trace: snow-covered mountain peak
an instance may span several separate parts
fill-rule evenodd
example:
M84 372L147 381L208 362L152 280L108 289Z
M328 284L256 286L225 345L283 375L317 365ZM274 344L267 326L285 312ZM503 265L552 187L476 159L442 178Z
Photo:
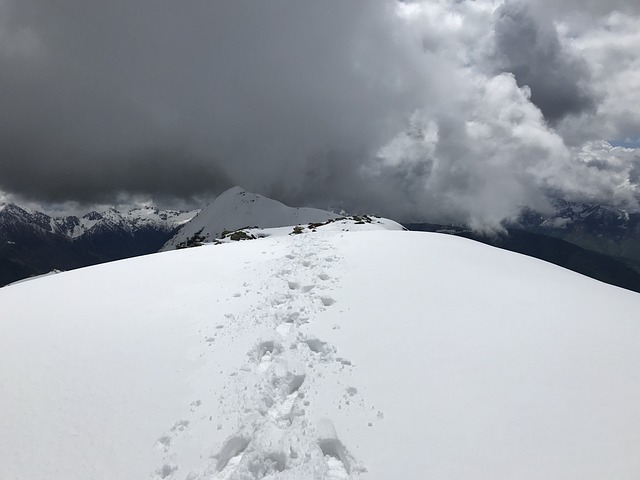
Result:
M5 215L11 215L25 217L30 213L25 209L20 207L13 203L8 203L3 205L3 207L0 211L4 212Z
M54 219L47 214L27 208L21 207L13 203L7 203L0 212L0 224L5 228L10 226L15 229L24 226L30 230L42 233L47 232L51 233L55 231L56 227Z
M245 196L249 195L250 196L261 197L260 195L249 192L239 186L235 186L228 189L219 195L216 199L222 200L228 198L232 198L236 196Z
M297 208L289 207L277 201L258 194L248 192L241 188L236 186L224 192L207 205L190 221L164 246L162 250L171 250L187 242L197 234L202 242L212 241L220 237L224 231L233 231L245 227L268 228L289 226L319 222L324 222L341 216L331 212L313 208Z
M96 211L92 211L82 216L82 218L87 220L90 221L97 221L101 219L102 219L102 215Z

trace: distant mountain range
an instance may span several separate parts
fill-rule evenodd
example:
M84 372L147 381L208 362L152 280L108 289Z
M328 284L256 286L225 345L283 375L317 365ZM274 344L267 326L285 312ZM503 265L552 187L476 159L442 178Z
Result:
M564 240L589 250L601 253L610 257L614 258L640 272L640 213L630 213L624 210L602 205L580 204L557 200L555 204L556 212L552 215L544 215L538 212L531 210L524 211L518 220L511 227L550 236Z
M640 293L640 214L628 212L608 206L572 203L562 200L556 200L553 214L544 214L531 209L525 209L517 219L505 225L505 231L501 233L479 233L458 225L446 225L423 223L404 224L411 230L431 231L466 237L477 241L544 260L605 282L635 291Z
M81 217L73 216L55 217L42 212L30 210L13 204L0 205L0 286L31 276L44 274L53 270L66 270L156 252L183 224L191 219L197 212L162 210L150 207L137 208L122 212L113 208L100 212L92 211Z
M132 209L122 212L112 208L101 212L91 212L81 217L74 216L56 217L10 204L0 206L0 286L31 276L44 274L54 270L66 270L146 254L210 242L229 232L248 227L273 227L326 221L339 215L318 209L288 207L276 201L234 187L219 196L199 211L160 210L150 207ZM498 234L482 234L459 225L444 225L424 223L405 223L408 229L446 233L469 238L501 248L539 258L614 285L640 292L640 213L629 213L623 210L601 205L580 204L557 200L552 215L525 209L518 219L504 226L505 232Z

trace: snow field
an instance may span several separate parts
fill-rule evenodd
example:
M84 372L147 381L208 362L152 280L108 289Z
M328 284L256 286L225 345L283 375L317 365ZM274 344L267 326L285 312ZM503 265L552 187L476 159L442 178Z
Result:
M346 445L360 445L352 450L374 478L494 479L499 478L538 479L634 478L640 470L640 356L635 346L640 339L639 295L524 256L482 246L468 240L430 234L421 249L413 242L423 239L416 233L374 232L349 235L334 240L345 260L340 290L333 295L338 305L348 304L349 310L335 319L315 322L313 332L340 352L348 352L357 374L352 383L368 404L371 412L380 410L385 417L373 421L369 432L342 410L332 417L336 425L350 425L339 434Z
M5 415L0 437L2 479L264 479L427 478L450 479L633 479L640 469L640 331L639 296L539 261L455 237L433 234L373 230L398 225L349 225L337 221L312 232L289 236L291 228L267 230L268 238L168 252L64 273L0 289L0 409Z

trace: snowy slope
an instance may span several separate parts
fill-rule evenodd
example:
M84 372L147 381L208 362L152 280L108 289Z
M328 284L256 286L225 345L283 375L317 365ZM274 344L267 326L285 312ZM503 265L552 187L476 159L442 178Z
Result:
M313 222L322 222L340 216L333 213L313 208L293 208L276 201L257 194L247 192L239 187L233 187L220 195L204 208L190 221L163 247L163 251L175 249L177 245L182 244L197 234L203 237L205 241L211 241L219 237L224 230L231 231L246 227L268 228L294 225Z
M291 236L288 229L267 230L268 238L168 252L82 269L0 289L0 408L4 419L0 434L1 479L257 479L355 478L372 479L635 479L640 471L640 297L540 261L451 236L386 230L394 225L341 225L336 221L315 231Z

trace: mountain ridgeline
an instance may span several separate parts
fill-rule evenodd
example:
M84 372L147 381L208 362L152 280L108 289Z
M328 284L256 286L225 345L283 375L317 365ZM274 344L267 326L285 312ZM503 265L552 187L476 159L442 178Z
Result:
M162 211L151 207L135 208L122 213L112 208L102 212L91 212L81 217L74 216L54 217L38 211L30 211L13 204L8 204L0 208L0 286L22 279L56 270L67 270L155 252L169 239L173 236L183 223L189 220L196 212L174 211Z
M588 250L595 251L616 259L640 273L640 213L631 213L624 210L602 205L577 204L559 200L555 202L555 213L551 215L545 215L532 210L525 210L512 227L531 232L559 238Z
M91 212L83 216L54 217L41 212L31 211L12 204L0 206L0 286L22 279L56 270L67 270L140 255L200 245L227 236L240 229L268 228L319 223L335 220L339 215L325 210L289 207L277 201L234 187L224 192L198 211L159 210L151 207L137 208L122 212L112 208L101 212ZM445 233L463 237L544 260L610 284L640 293L640 214L600 205L579 204L558 200L551 215L525 209L517 220L505 225L505 232L489 235L475 232L463 226L422 223L408 223L404 226L411 230Z

